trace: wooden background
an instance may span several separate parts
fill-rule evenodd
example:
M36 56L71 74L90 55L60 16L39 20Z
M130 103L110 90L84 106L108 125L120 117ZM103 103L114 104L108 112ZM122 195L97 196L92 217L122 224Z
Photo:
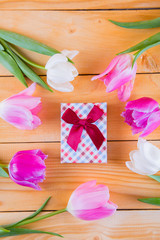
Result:
M0 28L11 30L32 37L60 50L66 49L76 49L81 52L74 60L80 74L74 82L75 89L74 93L60 93L56 91L51 93L37 86L35 96L42 96L43 108L39 115L43 123L40 127L32 131L22 131L17 129L0 119L0 159L2 163L8 163L12 157L14 153L21 150L39 148L50 157L46 160L47 168L47 178L41 186L43 191L37 191L17 185L7 178L0 178L0 224L10 223L22 218L37 209L50 194L52 198L47 206L45 211L54 210L66 207L67 202L72 191L80 184L88 180L97 179L97 182L108 185L111 193L111 200L119 206L118 210L114 216L99 221L87 222L76 219L67 213L30 225L31 228L58 232L64 236L66 240L108 240L112 239L139 240L156 240L160 239L160 212L158 207L138 202L136 198L160 196L160 184L147 177L135 174L126 168L125 161L129 160L129 151L136 149L138 136L132 136L130 129L123 121L120 115L126 105L118 100L116 92L106 94L105 87L101 81L90 82L92 75L102 72L117 52L121 51L156 33L160 29L140 30L130 30L120 28L110 23L108 19L123 21L135 21L152 19L160 16L160 0L149 1L145 0L87 0L72 1L64 0L32 1L0 0ZM60 164L60 102L99 102L105 100L108 104L108 164ZM131 100L145 96L151 97L160 102L160 62L159 53L160 47L149 49L138 61L138 72ZM21 83L0 65L0 101L24 89ZM8 237L9 240L32 239L43 240L59 238L38 234L15 237ZM38 63L43 64L47 61L49 57L22 50L25 54ZM147 137L152 142L160 148L160 127ZM37 72L46 79L44 71Z

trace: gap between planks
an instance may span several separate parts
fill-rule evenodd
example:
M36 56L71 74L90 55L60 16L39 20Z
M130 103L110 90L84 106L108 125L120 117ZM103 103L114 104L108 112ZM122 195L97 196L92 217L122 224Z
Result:
M103 8L95 9L84 9L86 8L82 9L84 8L80 9L75 9L77 8L73 9L28 9L30 8L26 9L3 9L1 10L10 11L40 11L38 12L43 11L55 11L53 12L59 11L63 12L64 11L70 12L75 11L79 11L77 12L84 11L91 11L89 12L94 11L92 12L101 11L134 11L149 10L160 10L160 7L156 7L158 8L116 8L118 9L111 8L101 9Z

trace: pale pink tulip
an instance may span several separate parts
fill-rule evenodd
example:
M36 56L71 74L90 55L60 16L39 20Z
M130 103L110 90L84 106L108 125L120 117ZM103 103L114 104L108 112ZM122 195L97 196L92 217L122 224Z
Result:
M133 87L136 74L137 66L136 62L132 68L133 56L129 54L122 54L124 55L119 55L114 58L104 72L101 74L93 77L91 80L94 80L99 79L103 81L107 88L106 87L106 92L111 92L115 90L119 91L118 92L118 97L120 101L127 101L129 98L131 94Z
M41 98L39 97L33 97L32 95L34 92L36 87L36 83L33 83L32 85L23 91L6 99L0 103L0 117L12 125L19 129L26 130L31 130L37 127L41 124L41 120L37 117L37 113L40 111L41 107Z
M109 190L107 186L103 185L96 185L96 180L93 180L80 185L72 194L69 200L67 207L67 211L69 212L74 216L83 220L94 220L103 218L108 217L114 214L117 208L117 206L109 200Z
M13 157L10 162L8 167L9 173L10 178L16 183L20 185L33 188L37 190L41 190L40 186L38 184L39 182L43 182L43 181L45 177L45 171L46 167L44 161L48 156L43 153L40 149L35 149L37 150L26 150L17 152Z

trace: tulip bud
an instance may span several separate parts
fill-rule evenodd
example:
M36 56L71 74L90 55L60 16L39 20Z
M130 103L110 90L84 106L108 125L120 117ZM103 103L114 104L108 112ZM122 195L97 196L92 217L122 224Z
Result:
M44 161L48 156L44 154L41 150L37 149L35 150L30 150L20 151L15 154L11 160L8 167L9 173L10 178L16 183L20 185L33 188L37 190L41 190L40 186L38 184L39 182L43 182L43 181L45 177L45 171L46 167Z
M69 63L68 58L73 59L73 57L77 55L79 52L75 50L76 51L72 51L64 50L60 53L58 53L52 56L48 61L45 67L47 70L47 83L53 88L59 91L64 92L72 92L74 88L72 84L69 82L73 81L76 76L78 76L78 72L74 65L70 62Z
M0 117L12 125L19 129L26 130L31 130L37 127L41 124L41 120L37 117L37 113L40 111L41 107L41 98L39 97L31 97L35 90L36 86L35 82L32 85L23 91L6 99L0 103Z
M119 55L114 58L104 72L101 74L93 77L91 80L95 80L98 79L103 81L107 88L106 87L106 92L111 92L115 90L118 90L118 97L120 101L127 101L129 98L131 94L133 87L136 74L137 66L136 62L132 68L133 56L129 54L122 54L124 55Z
M135 172L142 175L152 175L156 173L160 170L160 149L155 146L152 144L141 138L139 138L137 146L138 146L138 150L131 151L130 153L130 157L131 161L127 161L126 164L127 167L134 172Z
M94 180L93 180L80 185L72 194L70 198L68 203L67 210L69 212L74 216L83 220L95 220L103 218L108 217L114 214L117 208L117 206L109 200L109 190L107 186L103 185L96 185L96 181Z

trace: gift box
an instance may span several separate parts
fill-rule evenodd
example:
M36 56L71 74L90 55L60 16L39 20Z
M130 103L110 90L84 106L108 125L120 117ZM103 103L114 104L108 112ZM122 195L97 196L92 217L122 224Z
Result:
M61 163L107 163L107 103L61 103Z

